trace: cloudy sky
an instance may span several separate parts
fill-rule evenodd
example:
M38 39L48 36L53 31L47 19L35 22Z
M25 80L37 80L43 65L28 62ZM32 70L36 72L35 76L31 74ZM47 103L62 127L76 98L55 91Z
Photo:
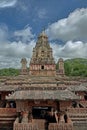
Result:
M41 31L45 28L46 30L47 35L49 36L49 40L50 44L53 49L53 52L55 59L56 62L60 56L61 57L65 59L70 58L87 58L87 0L0 0L0 68L7 68L12 67L19 68L20 66L20 61L22 57L26 57L28 61L28 65L32 54L32 49L35 45L37 38L37 37Z

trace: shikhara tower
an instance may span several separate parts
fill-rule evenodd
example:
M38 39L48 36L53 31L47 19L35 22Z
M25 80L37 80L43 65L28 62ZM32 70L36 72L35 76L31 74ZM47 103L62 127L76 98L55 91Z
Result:
M38 36L38 40L37 40L35 48L33 48L33 53L30 63L30 69L29 73L30 75L39 76L55 76L56 74L56 69L55 62L53 56L52 49L49 44L47 35L46 35L44 31Z

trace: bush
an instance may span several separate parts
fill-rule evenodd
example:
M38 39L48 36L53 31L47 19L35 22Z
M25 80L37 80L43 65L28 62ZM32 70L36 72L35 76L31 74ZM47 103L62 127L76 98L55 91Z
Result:
M9 69L0 69L0 76L15 76L19 75L19 70L17 69L11 68L7 68Z

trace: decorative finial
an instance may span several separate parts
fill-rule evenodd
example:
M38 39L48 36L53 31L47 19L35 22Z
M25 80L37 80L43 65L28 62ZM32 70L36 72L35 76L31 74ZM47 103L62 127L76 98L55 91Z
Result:
M45 29L46 31L45 26L42 31L42 34L45 34Z
M44 27L42 31L39 36L39 37L42 36L48 37L47 36L45 32L46 29Z

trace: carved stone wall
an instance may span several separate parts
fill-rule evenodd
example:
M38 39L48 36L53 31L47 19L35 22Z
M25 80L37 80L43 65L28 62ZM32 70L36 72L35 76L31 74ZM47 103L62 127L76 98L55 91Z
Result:
M60 101L60 110L64 111L71 106L72 106L72 101Z

